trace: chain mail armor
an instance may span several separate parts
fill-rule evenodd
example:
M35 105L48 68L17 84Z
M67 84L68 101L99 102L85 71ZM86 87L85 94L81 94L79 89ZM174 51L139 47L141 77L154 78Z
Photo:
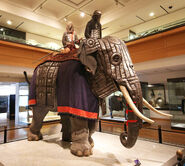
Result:
M62 40L63 46L66 47L68 46L68 43L72 43L70 44L73 45L78 42L78 38L75 32L71 33L64 32Z

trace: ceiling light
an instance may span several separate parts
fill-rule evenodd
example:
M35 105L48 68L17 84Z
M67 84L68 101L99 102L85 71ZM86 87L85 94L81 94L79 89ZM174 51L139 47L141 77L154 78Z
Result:
M64 19L65 23L67 20L65 17Z
M11 22L13 21L9 20L8 19L7 24L11 25L13 23Z
M0 31L4 31L4 29L2 28L0 28Z
M153 13L152 11L149 15L150 17L151 15L151 17L155 15L154 11Z
M131 39L134 39L135 36L134 35L130 35L129 38L129 39L133 40Z
M82 11L80 14L81 17L84 17L85 15L84 11L83 13Z

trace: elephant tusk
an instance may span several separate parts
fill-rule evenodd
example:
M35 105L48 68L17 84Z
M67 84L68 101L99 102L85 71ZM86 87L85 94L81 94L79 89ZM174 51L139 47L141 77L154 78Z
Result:
M146 117L142 114L140 112L135 105L132 100L127 90L124 86L120 86L121 92L122 92L125 99L129 105L130 107L137 116L141 119L151 124L155 122L154 121Z
M143 98L143 104L149 109L154 112L159 114L163 116L172 117L173 117L173 115L164 113L160 111L159 111L156 109L151 105Z

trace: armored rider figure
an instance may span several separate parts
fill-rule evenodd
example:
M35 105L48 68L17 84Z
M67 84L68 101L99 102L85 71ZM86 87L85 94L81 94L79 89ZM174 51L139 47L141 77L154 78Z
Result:
M97 10L96 10L93 12L92 19L87 23L85 31L85 35L86 39L91 38L101 39L102 37L102 27L100 22L101 16L102 15L101 11ZM99 99L99 104L101 107L103 116L106 112L106 103L104 99Z
M74 32L74 27L72 23L73 22L69 22L66 27L66 32L64 32L62 39L62 43L64 47L65 48L69 48L71 50L76 49L75 44L79 44L78 36L77 35L75 31Z
M97 10L95 10L93 14L92 19L87 23L85 31L85 36L87 39L90 38L98 38L98 39L102 38L101 25L100 21L101 15L101 11Z

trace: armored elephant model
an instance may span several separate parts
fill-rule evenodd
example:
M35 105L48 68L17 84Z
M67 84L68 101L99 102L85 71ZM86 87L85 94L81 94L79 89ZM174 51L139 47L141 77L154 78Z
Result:
M152 110L164 116L170 116L172 115L162 113L156 110L143 99L139 80L134 70L134 68L125 43L117 38L109 36L102 39L89 38L82 41L79 50L65 54L59 54L37 66L32 79L30 89L30 97L29 104L33 106L33 118L28 136L28 140L32 141L41 139L42 135L40 132L43 120L48 111L56 111L60 112L62 119L63 134L62 139L65 141L71 141L72 143L70 149L72 153L78 156L88 156L92 154L93 140L91 137L96 128L99 110L98 107L98 98L102 99L108 96L112 93L119 90L121 91L130 108L128 112L128 118L127 122L128 126L126 132L121 134L120 137L121 143L127 148L133 147L138 137L139 130L142 126L142 120L152 124L154 121L146 117L142 113L143 104Z

